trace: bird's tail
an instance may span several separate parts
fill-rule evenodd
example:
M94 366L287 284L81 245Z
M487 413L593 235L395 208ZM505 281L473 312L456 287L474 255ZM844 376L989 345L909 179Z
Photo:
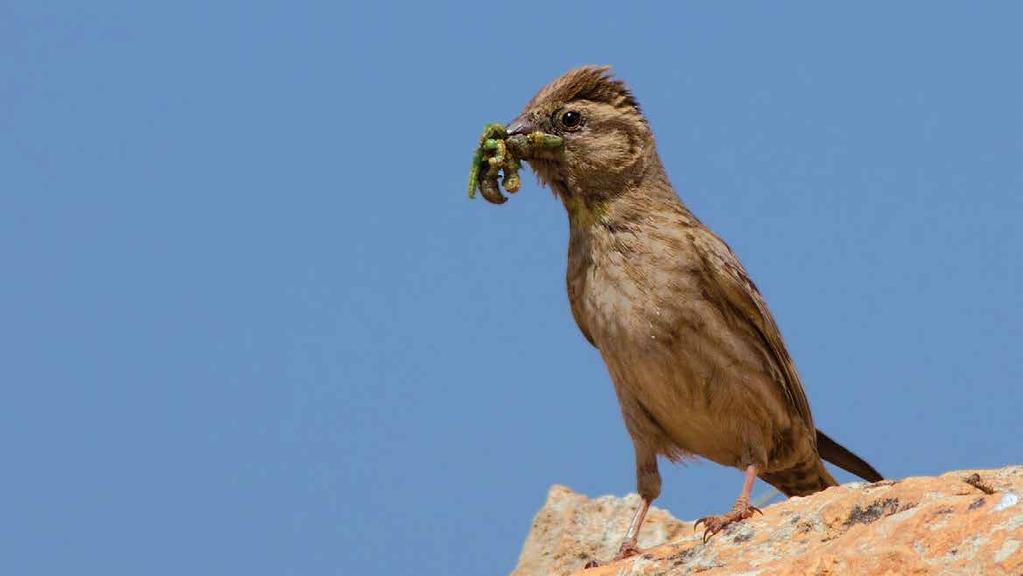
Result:
M883 480L882 476L868 463L821 432L816 430L817 453L810 457L803 458L801 462L789 468L760 474L759 477L776 488L787 496L804 496L823 490L828 487L839 485L825 468L822 459L866 480L872 482Z
M882 476L868 463L824 434L821 430L816 430L817 448L821 458L869 482L877 482L883 480Z

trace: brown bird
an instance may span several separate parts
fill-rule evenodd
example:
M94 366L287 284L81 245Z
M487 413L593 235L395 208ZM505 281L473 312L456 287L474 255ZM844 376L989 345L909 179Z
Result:
M616 558L637 554L637 534L651 502L661 493L657 456L673 461L696 455L745 472L741 494L728 514L704 518L705 539L730 524L750 517L755 510L748 501L755 476L789 496L806 495L837 485L821 458L871 482L883 479L873 467L816 429L797 370L765 301L728 245L701 223L679 199L662 166L651 130L632 92L605 67L588 66L572 70L541 89L507 128L510 135L540 131L561 136L565 144L558 150L534 150L525 158L542 183L550 187L566 208L570 225L567 284L572 313L583 335L599 350L610 374L634 448L638 491L642 499Z

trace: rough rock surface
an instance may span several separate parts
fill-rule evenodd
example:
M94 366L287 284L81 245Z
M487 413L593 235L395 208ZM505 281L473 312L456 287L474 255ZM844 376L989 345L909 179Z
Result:
M916 477L873 484L857 483L832 488L808 497L790 499L763 509L764 514L728 528L704 545L690 522L679 521L663 510L652 508L639 538L642 555L609 564L639 500L636 494L621 498L607 496L591 500L562 486L552 486L546 503L536 517L512 576L570 575L585 576L680 575L699 573L703 576L738 575L913 575L917 574L980 575L1023 575L1023 465L999 469L951 472L938 477ZM589 570L583 567L592 560L605 563Z

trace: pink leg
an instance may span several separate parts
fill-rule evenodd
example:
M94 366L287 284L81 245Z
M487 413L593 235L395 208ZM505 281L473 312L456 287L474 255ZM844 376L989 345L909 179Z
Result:
M612 560L615 561L635 555L639 553L637 542L639 531L651 503L644 498L639 508L633 518L624 540L621 545L617 554Z

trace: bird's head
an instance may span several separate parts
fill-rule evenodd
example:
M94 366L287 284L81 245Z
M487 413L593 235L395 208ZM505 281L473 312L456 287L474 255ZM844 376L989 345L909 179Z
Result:
M610 198L640 180L651 160L656 158L653 136L635 98L625 84L611 76L609 67L585 66L570 71L546 85L532 98L518 118L509 124L507 130L511 134L539 131L562 136L564 145L556 150L538 150L526 159L541 180L564 200L571 198L591 200Z

